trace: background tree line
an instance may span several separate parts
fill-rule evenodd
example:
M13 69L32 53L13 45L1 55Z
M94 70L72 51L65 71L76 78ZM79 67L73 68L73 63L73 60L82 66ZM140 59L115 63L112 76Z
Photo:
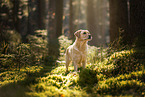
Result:
M76 30L81 29L87 29L91 32L93 36L93 40L88 44L98 46L102 46L106 47L110 40L112 42L118 38L120 34L123 37L122 44L127 45L125 44L131 45L135 43L139 47L144 45L144 39L145 33L144 35L145 27L144 29L145 21L144 15L145 13L145 0L136 1L138 0L0 0L0 39L1 45L3 42L10 43L12 37L17 42L28 42L27 35L34 35L37 33L34 31L41 29L47 29L48 47L49 48L48 52L50 56L54 56L54 52L58 57L59 53L58 47L59 49L58 37L63 34L74 40L74 36L73 34Z

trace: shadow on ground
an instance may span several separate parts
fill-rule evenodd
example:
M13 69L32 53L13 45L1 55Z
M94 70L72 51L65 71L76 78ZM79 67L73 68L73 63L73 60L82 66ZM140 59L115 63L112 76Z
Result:
M11 82L10 82L0 87L0 97L30 97L25 93L33 91L30 89L30 85L33 84L34 84L38 83L37 78L47 76L48 72L49 74L53 68L57 66L46 66L44 65L42 69L38 72L38 71L33 72L29 72L29 71L23 73L26 73L26 76L24 80L20 80L16 82L17 81Z

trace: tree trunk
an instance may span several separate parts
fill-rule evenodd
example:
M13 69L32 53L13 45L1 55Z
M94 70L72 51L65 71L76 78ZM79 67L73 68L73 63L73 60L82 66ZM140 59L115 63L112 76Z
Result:
M98 38L97 34L96 30L97 32L97 26L95 25L97 25L95 21L96 21L95 14L95 9L94 11L95 7L94 9L94 4L93 0L87 0L87 27L88 29L91 33L93 37L94 38L90 41L90 45L94 45L97 46L96 41L97 43L97 38Z
M49 5L46 5L47 1L45 0L39 0L38 2L38 6L39 16L38 20L39 24L38 22L39 26L39 28L42 29L46 29L46 10L48 9L45 7Z
M28 18L28 30L29 34L36 34L34 32L39 29L39 12L38 7L39 3L38 5L39 1L38 3L39 0L29 0L28 3L29 3L28 6L29 15Z
M125 37L124 36L125 40L124 38L124 43L127 43L126 39L127 40L128 40L127 37L129 35L128 28L128 11L127 0L111 0L109 1L110 7L110 41L112 42L117 39L118 39L120 31L119 33L120 28L123 32Z
M68 35L70 39L74 39L74 31L73 28L74 30L73 25L73 4L72 6L73 0L70 0L69 3L70 8L69 9L69 35Z
M136 0L130 0L130 17L131 15L130 22L130 29L131 33L130 42L132 43L136 41L137 48L138 47L145 46L145 1L143 0L138 0L140 1Z
M19 0L19 4L18 5L16 4L15 6L19 6L18 11L19 15L18 13L17 20L17 31L21 34L22 38L23 43L24 42L27 42L26 37L28 33L28 0L22 1L24 0Z
M110 36L108 35L109 31L108 33L109 25L108 21L109 23L109 16L108 15L109 11L108 13L109 6L109 2L106 0L96 0L95 5L96 3L95 8L95 13L96 11L95 15L96 21L97 25L96 23L97 29L96 28L97 36L97 46L101 46L100 45L105 47L107 42L109 41L107 39L106 41L106 36Z
M48 37L48 44L49 42L48 46L49 45L48 49L49 47L48 51L49 57L50 55L53 59L57 59L59 55L59 45L58 38L62 33L62 24L63 8L63 0L60 0L56 2L56 0L49 0L49 22Z
M63 0L57 0L56 5L56 37L58 37L62 34L62 30L63 18Z

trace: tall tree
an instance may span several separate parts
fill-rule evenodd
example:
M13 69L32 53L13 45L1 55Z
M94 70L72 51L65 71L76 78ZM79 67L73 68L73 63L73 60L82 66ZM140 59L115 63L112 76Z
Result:
M73 0L70 0L69 3L69 8L70 6L69 11L69 37L70 39L74 39L74 33L73 35L74 31L73 28L74 30L73 25Z
M27 14L29 14L28 19L28 30L29 34L36 34L34 32L39 29L39 9L38 11L39 0L28 0L28 9L29 13Z
M56 5L56 37L58 37L62 34L62 30L63 18L63 0L57 0Z
M18 20L15 21L16 26L15 24L17 31L21 34L22 38L22 41L25 42L26 42L26 37L28 33L28 14L29 16L28 11L28 0L18 0L20 1L13 0L15 1L14 6L16 12L13 13L17 16L14 17Z
M48 0L39 0L38 2L38 6L39 16L38 20L39 24L38 22L39 26L39 28L42 29L46 29L46 25L47 23L45 22L48 22L46 19L47 14L48 10L47 6L49 6L45 4L48 4Z
M59 47L58 38L62 33L62 24L63 8L63 0L49 0L49 25L48 32L48 36L49 50L48 49L49 56L52 56L55 60L59 55Z
M108 13L109 8L109 4L108 0L95 0L95 12L96 24L97 28L96 31L97 35L97 39L96 43L97 41L97 46L101 46L99 45L104 46L106 46L106 42L109 40L106 40L106 36L107 38L109 31L108 33L109 26L109 22L108 24L109 20L109 15L108 17L109 11Z
M127 36L129 32L128 31L128 11L127 0L111 0L109 1L110 13L110 41L112 42L118 38L119 36L119 31L121 28L124 32L125 39L123 40L127 40L127 39L126 35Z
M88 3L87 8L87 27L88 29L91 33L93 37L94 37L92 41L90 41L90 45L95 45L96 47L97 43L96 45L97 40L97 36L98 38L97 34L96 30L97 32L97 26L95 25L97 25L95 21L96 21L95 15L96 11L95 13L94 2L94 0L87 0L87 5Z
M140 1L136 0L130 0L130 17L131 15L130 22L130 27L131 37L129 37L131 43L133 43L136 39L136 44L138 47L145 46L145 37L144 39L145 35L145 26L144 28L145 22L145 16L144 18L145 14L145 1L143 0L138 0Z

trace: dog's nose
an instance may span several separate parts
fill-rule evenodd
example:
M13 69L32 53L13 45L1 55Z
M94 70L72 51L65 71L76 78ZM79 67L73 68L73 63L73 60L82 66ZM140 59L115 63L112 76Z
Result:
M89 34L88 39L91 39L91 35L90 36Z

